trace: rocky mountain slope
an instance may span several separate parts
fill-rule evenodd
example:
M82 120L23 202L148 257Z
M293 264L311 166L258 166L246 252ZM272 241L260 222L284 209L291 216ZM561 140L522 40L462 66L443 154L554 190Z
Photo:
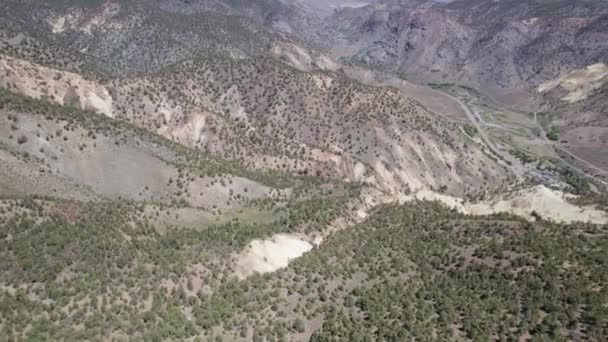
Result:
M316 175L369 183L391 192L437 189L460 195L508 185L509 171L484 153L476 144L467 143L466 137L457 126L430 112L398 90L365 86L331 72L304 73L272 60L264 59L235 60L225 59L200 60L177 65L163 72L143 77L105 81L88 81L75 74L50 69L19 60L6 57L3 61L4 87L31 96L44 97L64 105L74 105L133 123L184 145L210 152L220 157L237 160L247 168L283 171L293 174Z
M608 21L608 4L603 1L524 1L518 0L494 1L461 0L445 2L423 1L395 1L387 0L366 7L345 9L328 18L329 26L347 37L339 53L374 67L388 68L420 80L449 83L454 82L471 86L508 104L526 108L528 104L534 104L535 89L540 83L557 78L563 73L599 62L604 62L608 52L608 42L606 25Z
M294 48L293 43L302 39L318 43L327 41L319 23L299 10L298 6L271 0L249 2L227 1L168 1L138 0L134 1L90 1L86 2L56 1L45 3L34 1L6 1L1 4L0 25L3 52L32 60L43 61L49 66L67 68L68 70L113 76L129 74L139 74L158 71L172 64L199 56L222 56L235 57L280 55L287 50L311 59L306 48ZM308 61L307 67L314 66L314 61ZM292 31L299 35L289 35Z
M92 113L63 107L40 100L35 100L2 90L1 96L2 112L1 138L2 154L4 161L2 169L3 194L22 195L34 194L72 199L122 198L147 202L181 203L211 211L216 208L230 208L254 199L268 198L280 194L280 189L261 178L256 179L255 173L249 173L227 162L207 157L200 153L196 153L138 128Z

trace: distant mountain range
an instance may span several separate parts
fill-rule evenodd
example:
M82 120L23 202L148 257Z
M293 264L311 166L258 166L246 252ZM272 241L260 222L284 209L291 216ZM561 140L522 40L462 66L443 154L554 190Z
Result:
M608 3L604 1L545 1L511 0L495 1L459 0L442 3L431 1L395 1L385 0L366 7L345 9L327 18L328 26L347 38L341 45L342 53L373 67L386 68L428 81L466 84L496 97L509 104L516 104L534 102L535 89L540 83L554 79L566 72L600 62L608 62Z

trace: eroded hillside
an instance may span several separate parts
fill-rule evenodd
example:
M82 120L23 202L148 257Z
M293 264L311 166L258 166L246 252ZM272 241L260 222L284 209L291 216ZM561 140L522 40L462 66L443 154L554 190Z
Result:
M293 0L52 0L0 1L0 340L376 341L437 340L606 340L608 310L607 248L608 198L593 175L582 172L559 154L602 156L597 147L605 145L606 66L597 60L604 48L603 5L590 1L457 0L453 1L332 0L328 2ZM532 93L529 104L542 101L544 112L517 112L480 93L497 92L511 100Z
M73 74L56 71L11 58L4 58L4 84L11 89L36 97L44 95L53 101L93 109L112 117L123 119L185 145L201 149L226 158L239 160L245 167L276 170L297 174L337 177L346 180L368 182L390 192L406 192L424 189L435 189L460 194L486 189L491 183L494 188L506 186L509 172L475 144L467 141L459 127L428 111L401 91L391 88L365 86L332 72L304 73L269 59L228 60L214 59L183 63L163 72L145 77L103 81L86 81Z

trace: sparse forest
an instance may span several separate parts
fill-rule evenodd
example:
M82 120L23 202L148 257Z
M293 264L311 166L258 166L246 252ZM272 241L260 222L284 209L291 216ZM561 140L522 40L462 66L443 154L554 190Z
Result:
M418 204L411 207L386 207L378 210L370 219L348 231L338 232L328 243L292 263L289 269L240 281L226 273L230 252L243 247L251 239L308 220L324 221L305 216L303 207L292 207L287 218L270 226L233 222L198 230L171 228L160 235L142 215L139 204L113 202L88 204L40 199L2 200L1 245L1 334L10 338L67 339L93 339L130 336L146 340L183 339L196 336L204 340L250 338L257 340L288 340L306 333L313 341L438 339L513 340L523 336L553 340L602 340L607 333L606 249L608 228L583 224L561 225L544 222L532 224L508 215L480 218L460 215L433 204Z
M0 2L0 341L253 341L257 342L486 341L606 341L608 337L608 196L605 192L602 152L608 151L605 117L608 67L604 63L608 6L586 0L526 1L380 1L202 0L4 0Z

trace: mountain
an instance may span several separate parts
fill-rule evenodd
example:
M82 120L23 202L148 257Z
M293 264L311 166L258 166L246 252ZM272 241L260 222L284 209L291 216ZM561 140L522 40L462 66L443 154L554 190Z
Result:
M608 289L606 266L608 203L602 171L607 134L605 117L608 68L604 62L604 4L590 1L370 0L85 0L8 0L0 2L0 340L377 341L432 340L606 340ZM500 102L521 99L516 109Z
M500 181L507 181L510 172L489 157L475 144L468 144L457 126L430 112L398 90L366 86L329 72L304 73L270 59L236 60L221 58L180 64L162 72L141 77L117 79L104 82L83 80L78 75L51 69L7 57L3 60L5 88L35 97L45 97L52 101L97 111L110 117L127 121L190 147L210 152L220 157L237 160L247 167L268 169L298 174L321 175L356 181L365 181L391 192L407 189L413 191L429 188L446 188L451 193L460 195L485 189L488 184L500 185Z
M272 28L276 22L268 18L286 17L292 26L300 23L293 15L302 15L297 4L270 1L248 2L229 1L165 2L142 0L126 4L116 1L94 2L85 4L60 1L41 6L29 2L5 3L4 36L1 85L11 91L60 104L97 112L112 118L125 121L181 144L238 162L245 168L279 171L297 175L314 175L367 183L390 193L415 192L426 189L441 189L455 195L477 196L507 186L514 180L504 161L498 160L480 144L469 142L459 126L433 113L399 89L364 85L345 76L338 63L321 54L296 45L297 41ZM281 47L259 54L262 43L246 38L258 29L256 37ZM237 26L215 26L211 31L205 30L209 20L236 20ZM209 53L211 44L220 44L222 49ZM214 31L224 35L220 41ZM300 51L297 56L285 51ZM242 52L238 57L228 51ZM200 19L203 25L193 25Z
M460 86L474 91L465 97L474 97L485 103L478 111L501 112L506 116L521 115L507 112L514 110L525 114L516 121L531 120L529 127L533 130L527 143L513 145L513 136L498 143L511 151L523 148L534 155L539 155L538 146L543 145L541 155L550 155L564 165L605 184L608 175L605 152L605 94L602 90L605 79L602 65L606 65L608 53L608 3L604 1L542 1L514 0L492 1L461 0L449 1L397 1L385 0L361 7L343 9L334 13L325 20L328 29L337 32L332 54L356 65L396 74L410 81L448 89ZM548 135L553 142L541 142Z
M445 2L423 1L389 1L380 2L366 7L345 9L336 13L326 20L330 27L347 37L340 48L342 53L373 67L387 68L421 80L447 83L454 82L479 89L505 103L525 108L538 103L535 98L535 89L540 83L557 78L564 73L603 61L608 54L606 22L608 24L608 4L604 1L531 1L515 0L493 1L460 0Z
M111 1L91 1L87 2L55 1L42 4L36 1L7 1L2 4L3 11L0 20L4 52L38 61L54 67L70 67L79 72L85 71L112 77L127 74L135 75L158 71L173 64L201 56L223 56L235 58L258 56L280 55L284 50L293 50L310 60L305 47L295 49L292 44L300 38L286 35L291 32L303 32L308 40L315 42L324 40L319 23L297 10L295 6L273 0L249 2L229 1L166 1L138 0L133 2ZM28 51L34 48L46 50L40 53ZM85 65L72 66L74 59Z

